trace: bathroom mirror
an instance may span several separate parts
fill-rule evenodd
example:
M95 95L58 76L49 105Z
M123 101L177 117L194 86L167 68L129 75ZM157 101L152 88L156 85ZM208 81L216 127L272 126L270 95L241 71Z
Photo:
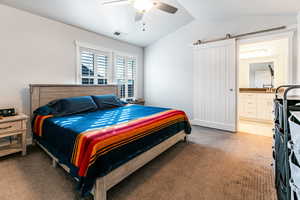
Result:
M274 62L265 62L261 63L250 63L249 66L249 78L250 88L273 88L274 86Z

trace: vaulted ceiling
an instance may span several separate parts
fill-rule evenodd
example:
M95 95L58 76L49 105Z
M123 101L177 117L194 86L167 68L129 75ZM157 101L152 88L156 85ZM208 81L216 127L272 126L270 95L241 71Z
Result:
M277 16L296 16L300 9L300 0L178 0L178 2L184 6L191 14L194 18L205 20L228 20L244 16L266 16L270 15Z
M178 12L174 15L166 13L156 9L153 9L146 13L143 21L139 22L134 22L135 10L132 6L126 4L122 4L114 6L102 5L103 0L0 0L1 3L42 16L59 21L111 37L114 37L121 40L141 46L146 46L193 20L193 17L175 0L163 0L163 1L179 8ZM118 38L112 34L116 31L122 32ZM143 23L145 21L145 31L142 31Z
M135 10L131 5L105 6L102 5L103 0L0 0L1 3L42 16L85 29L94 32L128 42L140 46L146 46L156 41L162 37L193 21L195 18L204 21L212 21L216 20L220 21L229 20L244 16L270 15L279 16L296 16L298 11L300 11L300 0L206 0L160 0L175 6L179 8L178 12L173 15L154 9L150 10L145 16L143 21L139 22L134 22ZM116 31L122 32L118 37L112 34ZM145 22L145 31L142 30L142 23Z

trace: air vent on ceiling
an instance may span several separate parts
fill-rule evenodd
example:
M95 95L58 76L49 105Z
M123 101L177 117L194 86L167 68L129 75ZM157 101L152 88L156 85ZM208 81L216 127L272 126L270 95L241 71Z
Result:
M115 36L120 36L121 34L122 33L117 31L115 32L114 33Z

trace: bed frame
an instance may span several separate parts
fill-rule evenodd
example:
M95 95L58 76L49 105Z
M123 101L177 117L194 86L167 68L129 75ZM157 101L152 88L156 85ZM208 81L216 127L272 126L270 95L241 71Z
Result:
M107 191L128 176L162 153L163 152L180 141L186 141L186 135L184 131L180 131L180 132L154 147L115 169L105 176L98 178L95 185L93 190L94 196L94 200L106 200ZM56 99L72 97L93 95L114 94L118 95L118 85L103 85L99 86L95 85L90 86L80 85L53 85L35 84L30 85L31 115L35 109L46 104L51 101ZM57 158L54 156L44 147L36 141L34 142L43 149L52 159L52 164L55 168L58 164L69 173L70 169L66 165L59 163Z

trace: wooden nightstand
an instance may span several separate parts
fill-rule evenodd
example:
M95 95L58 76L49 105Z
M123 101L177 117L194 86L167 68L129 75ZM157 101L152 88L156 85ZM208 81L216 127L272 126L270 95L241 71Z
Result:
M130 101L127 103L131 104L145 105L143 104L145 104L145 100L143 99L138 99L134 101Z
M16 136L18 139L16 144L16 142L0 147L0 157L3 156L14 153L18 152L22 152L22 156L26 155L26 130L27 130L26 126L28 118L29 117L23 114L18 114L18 115L10 117L6 117L0 118L0 139L6 137L12 136Z

